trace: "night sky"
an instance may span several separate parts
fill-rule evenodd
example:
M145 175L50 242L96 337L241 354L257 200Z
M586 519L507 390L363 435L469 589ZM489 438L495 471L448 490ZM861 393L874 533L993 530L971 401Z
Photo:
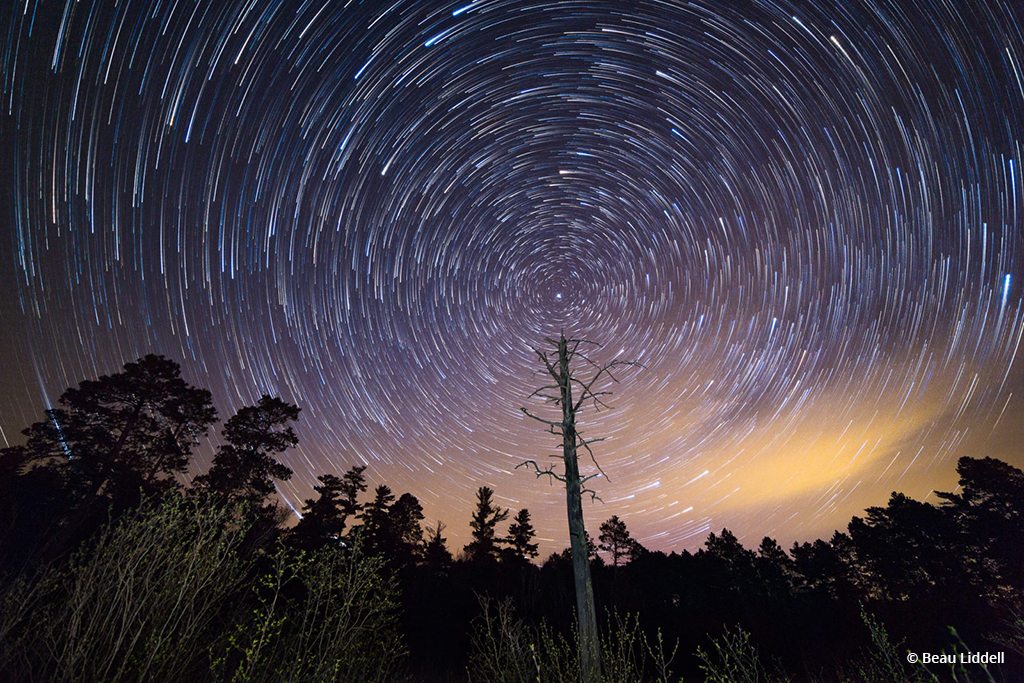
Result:
M724 525L750 546L767 533L787 543L826 535L897 488L918 499L955 485L957 457L990 455L1024 466L1024 235L1024 4L1017 0L698 1L499 0L340 2L7 0L0 25L0 236L0 428L6 445L66 388L152 351L180 361L186 379L211 390L223 417L267 392L301 405L300 447L285 456L296 475L279 490L293 507L309 496L317 475L367 463L370 481L419 496L430 522L442 519L455 550L466 542L475 489L490 484L503 506L530 508L546 553L567 546L564 493L514 465L555 452L556 440L518 410L543 379L531 348L559 330L605 343L595 357L637 359L647 367L623 372L610 412L580 416L586 436L609 438L595 449L610 479L592 481L605 502L585 505L589 528L617 513L650 549L692 549Z

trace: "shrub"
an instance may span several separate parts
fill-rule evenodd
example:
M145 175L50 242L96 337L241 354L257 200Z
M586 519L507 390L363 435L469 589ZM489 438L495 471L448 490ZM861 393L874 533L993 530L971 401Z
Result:
M711 650L698 647L697 656L701 663L699 668L705 673L705 680L709 683L764 683L776 679L771 677L761 661L756 648L753 644L749 633L740 627L736 627L735 631L726 628L720 637L711 639Z
M544 623L533 629L516 616L511 600L496 601L479 597L481 612L473 622L469 675L471 680L492 681L499 683L557 683L581 679L578 652L578 634L574 628L568 639L554 632ZM652 645L639 626L639 618L634 615L620 616L612 614L601 637L603 683L636 683L641 680L667 683L673 679L669 668L675 649L666 658L660 632L656 637L656 645Z
M305 682L334 681L357 681L369 683L394 679L405 652L398 630L398 588L393 576L380 558L364 555L357 549L326 548L315 552L292 554L282 549L273 557L270 570L262 576L254 592L254 606L246 617L237 623L222 654L213 661L214 678L234 682L286 681Z
M247 577L247 563L237 551L245 532L227 510L201 506L177 495L159 503L149 502L105 528L94 542L78 552L67 564L44 571L32 580L18 579L0 597L6 616L0 630L0 651L20 653L0 659L0 670L9 680L82 681L180 681L194 678L206 665L206 648L216 632L217 622Z

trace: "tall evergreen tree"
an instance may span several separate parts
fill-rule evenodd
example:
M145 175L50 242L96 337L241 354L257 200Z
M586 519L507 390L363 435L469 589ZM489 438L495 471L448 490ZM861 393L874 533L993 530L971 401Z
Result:
M409 565L418 560L421 554L423 545L423 530L421 524L424 516L421 504L415 496L409 493L403 493L388 510L388 520L390 528L389 539L391 543L390 554L399 565Z
M341 521L341 532L345 529L349 518L357 516L362 509L362 504L358 502L359 495L367 490L367 485L364 474L366 466L353 466L343 475L340 486L338 504Z
M514 560L525 561L535 558L538 554L538 544L533 542L535 532L528 509L519 509L510 526L505 541L510 555Z
M493 501L494 490L482 485L477 492L477 505L470 523L472 534L472 541L463 548L468 560L480 562L495 560L498 554L499 541L496 537L496 525L508 518L509 510L495 505Z
M388 548L393 547L393 534L390 516L390 509L396 498L388 485L381 484L376 487L373 500L365 505L360 513L361 525L357 530L364 547L368 552L376 554L386 552Z
M329 544L340 536L344 524L341 517L339 498L343 482L339 477L331 474L325 474L318 477L322 485L314 487L314 491L320 495L315 499L307 499L302 510L301 518L288 535L289 542L296 547L309 550L317 549Z
M152 494L178 486L173 476L186 470L191 449L217 417L208 391L193 387L180 378L180 367L174 362L161 356L148 355L134 362L126 363L122 372L81 382L77 388L70 388L59 399L60 407L47 412L47 419L26 428L27 444L23 446L25 458L34 465L55 466L68 470L68 481L82 497L102 495L116 502L136 500L140 490Z
M789 557L776 540L766 536L762 540L757 552L755 563L761 588L768 594L777 598L788 598L793 588L794 565L793 560Z
M443 532L445 525L439 520L435 526L428 529L428 538L425 545L423 553L423 560L425 565L430 568L436 570L441 570L450 566L452 561L452 556L446 545L446 540L443 536Z
M306 549L313 549L321 547L341 538L347 526L349 517L358 514L363 507L358 500L359 494L367 489L364 475L365 466L353 466L340 478L332 474L324 474L317 478L322 484L313 488L318 495L317 499L307 499L303 508L301 518L289 534L289 540L294 546Z
M893 492L886 507L869 507L864 518L854 517L848 526L859 571L871 595L898 601L935 595L967 583L960 573L963 566L961 559L962 542L958 535L954 521L939 508L910 498L904 494Z
M975 581L990 582L993 570L999 575L999 582L1018 592L1024 591L1024 471L998 459L961 457L956 468L959 477L959 493L938 492L943 511L954 521L961 533L962 543L972 551L962 554ZM983 557L991 558L995 568L989 569L979 560Z

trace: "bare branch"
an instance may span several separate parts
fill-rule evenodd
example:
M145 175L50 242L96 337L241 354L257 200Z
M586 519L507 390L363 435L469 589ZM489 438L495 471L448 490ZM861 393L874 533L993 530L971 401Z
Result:
M566 482L566 478L553 470L554 466L552 465L542 469L539 466L534 460L530 459L523 462L516 466L515 469L519 469L521 467L532 467L537 478L544 476L548 476L563 483Z
M588 440L581 436L577 430L576 435L579 440L579 445L582 445L588 452L594 465L603 476L609 481L611 481L598 462L590 446L590 443L597 443L604 440L607 437L602 437L590 440Z
M583 338L572 338L565 340L568 342L574 342L578 344L589 344L601 349L604 345L598 342L589 339Z
M618 380L611 371L616 367L639 366L643 367L638 361L631 361L615 360L605 365L586 383L580 396L574 406L574 410L578 410L583 403L589 398L593 398L594 393L591 389L602 375L607 374L614 382L618 382Z
M558 371L552 365L548 358L547 354L539 350L535 350L535 352L544 364L550 376L554 378L557 382L559 380L560 376Z
M600 364L595 361L588 356L582 353L578 353L577 355L590 365L596 368L600 369Z
M531 413L524 407L520 407L520 411L527 416L548 425L553 428L556 427L561 428L561 422L552 421L535 415Z
M574 377L570 380L580 386L583 390L577 405L581 404L588 400L592 400L597 411L601 407L608 409L613 408L598 397L614 395L612 391L602 391L594 392L589 390L588 385L581 380Z
M530 394L526 399L530 399L535 396L540 395L545 398L554 398L541 393L550 390L558 390L560 387L557 385L546 385L537 389ZM559 401L561 398L556 398L553 400Z

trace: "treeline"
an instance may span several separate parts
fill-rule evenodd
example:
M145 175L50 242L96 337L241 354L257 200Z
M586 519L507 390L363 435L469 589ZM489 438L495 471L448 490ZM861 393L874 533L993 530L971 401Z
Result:
M530 511L500 508L491 489L482 486L469 516L472 538L462 549L449 549L442 522L427 526L417 497L367 482L363 466L323 475L293 526L273 495L275 482L292 476L277 456L298 442L292 427L300 408L268 395L225 420L210 468L185 486L195 449L218 419L209 392L185 383L175 362L148 355L116 373L69 388L43 420L25 429L25 443L0 451L0 570L6 580L0 598L0 681L235 680L563 680L574 675L572 570L568 549L539 563ZM794 545L788 552L770 537L748 550L727 530L709 536L700 551L665 554L644 549L617 516L604 521L590 544L596 602L605 619L603 657L608 680L677 680L680 675L717 680L932 680L1013 680L1024 655L1024 473L1001 460L962 458L958 464L959 487L932 505L894 493L885 507L871 508L830 539ZM904 653L966 650L1006 652L1006 664L983 669L927 669L906 664Z

